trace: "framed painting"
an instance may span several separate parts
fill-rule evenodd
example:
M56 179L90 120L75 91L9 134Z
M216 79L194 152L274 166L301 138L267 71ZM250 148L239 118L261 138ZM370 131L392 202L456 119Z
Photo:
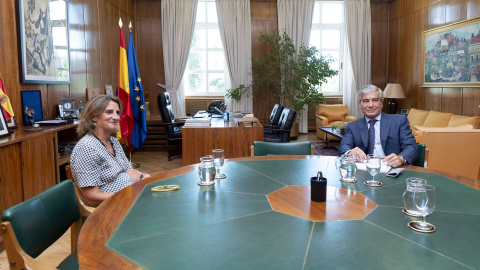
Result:
M19 32L20 46L19 50L21 58L21 72L22 83L43 84L71 84L68 15L68 0L18 0L19 20Z
M4 110L0 109L0 137L2 137L10 135L9 127L8 126L6 120L4 116L3 111Z
M422 87L480 87L480 17L470 19L422 32L422 76L424 80Z

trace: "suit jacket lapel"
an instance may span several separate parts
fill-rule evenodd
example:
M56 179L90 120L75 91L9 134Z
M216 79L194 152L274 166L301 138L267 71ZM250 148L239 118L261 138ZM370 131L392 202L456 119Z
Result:
M386 114L382 112L380 124L380 138L382 147L384 150L385 151L386 140L388 136L390 127L391 125L391 121L390 117Z
M364 116L361 122L360 129L361 138L364 145L364 149L363 149L365 152L368 146L368 125L367 125L365 116Z

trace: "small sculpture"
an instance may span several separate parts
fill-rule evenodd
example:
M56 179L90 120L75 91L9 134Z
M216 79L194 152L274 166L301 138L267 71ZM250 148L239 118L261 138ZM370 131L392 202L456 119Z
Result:
M37 125L34 121L34 116L35 110L33 108L25 107L24 110L25 116L31 121L32 125L32 127L25 129L28 131L37 131L42 129L40 128L38 123Z

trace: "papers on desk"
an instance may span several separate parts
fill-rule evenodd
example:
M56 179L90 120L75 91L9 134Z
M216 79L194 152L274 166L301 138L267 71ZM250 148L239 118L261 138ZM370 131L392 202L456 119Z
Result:
M392 168L387 163L382 161L380 172L381 173L387 173ZM364 162L356 162L356 165L358 170L367 171L366 166L366 161L362 161Z
M209 127L210 125L210 118L190 118L192 119L187 119L185 123L184 127Z

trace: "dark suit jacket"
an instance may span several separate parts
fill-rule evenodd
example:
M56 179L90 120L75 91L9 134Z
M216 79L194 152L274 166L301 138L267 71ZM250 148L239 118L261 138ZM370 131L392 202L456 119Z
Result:
M392 153L404 156L409 164L413 164L417 156L418 149L416 142L409 125L406 115L394 114L386 114L382 112L380 124L380 137L382 148L387 156ZM368 146L368 127L365 116L352 122L348 123L346 131L339 147L338 153L342 154L351 149L358 147L365 152Z

